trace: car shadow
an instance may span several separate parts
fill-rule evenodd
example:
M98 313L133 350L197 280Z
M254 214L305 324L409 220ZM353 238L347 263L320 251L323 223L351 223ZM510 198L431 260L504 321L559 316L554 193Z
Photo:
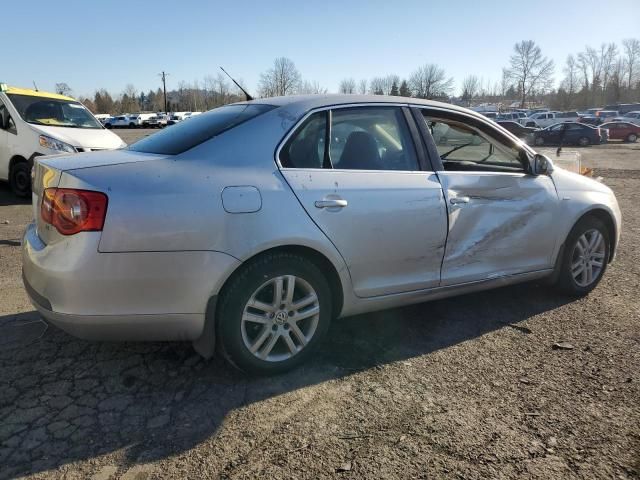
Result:
M8 183L0 181L0 206L21 205L26 205L31 203L31 198L20 198L13 194Z
M326 340L311 361L294 371L274 377L256 378L238 372L219 359L206 361L196 355L188 343L98 343L76 339L53 327L48 328L35 312L0 317L0 365L0 477L12 477L54 469L75 461L89 459L118 450L126 452L126 464L144 463L166 458L194 447L215 435L230 412L241 407L315 384L345 377L386 364L424 356L499 329L508 328L527 336L536 325L519 325L525 320L568 303L569 299L558 296L542 286L524 284L500 289L338 320L332 324Z

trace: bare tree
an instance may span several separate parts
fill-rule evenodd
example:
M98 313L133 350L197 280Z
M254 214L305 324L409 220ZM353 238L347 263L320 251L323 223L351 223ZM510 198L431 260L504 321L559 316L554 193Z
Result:
M624 63L626 71L626 78L627 80L626 85L628 89L632 89L633 84L640 70L640 40L636 39L623 39L624 59Z
M356 93L356 83L354 79L352 78L346 78L342 80L341 81L339 87L339 93L346 94L352 94Z
M301 76L293 61L285 57L280 57L275 59L274 63L272 68L261 74L259 85L260 95L264 97L279 96L290 95L296 93L301 83Z
M570 96L574 94L578 90L579 74L579 67L574 56L570 54L567 58L566 63L564 70L565 76L562 82L562 86Z
M385 77L373 77L369 82L369 90L371 94L378 95L384 95L385 81Z
M297 93L304 94L327 94L327 89L320 86L319 82L315 81L309 81L305 80L305 81L301 83L298 89Z
M367 93L367 81L366 79L362 79L359 83L358 88L358 93L362 95L363 95Z
M55 92L61 95L70 96L72 92L72 90L67 83L63 82L59 83L55 83Z
M553 60L549 59L542 54L540 47L536 45L534 41L530 40L524 40L514 45L514 53L510 58L510 67L505 70L505 74L513 81L517 84L521 95L521 107L524 109L527 97L538 91L544 90L551 85L554 68Z
M412 73L409 79L409 84L415 97L429 99L440 97L448 96L451 92L453 88L453 79L447 77L444 69L435 64L426 64Z
M463 79L462 88L462 99L469 104L476 96L478 92L479 81L477 76L473 75L469 75Z

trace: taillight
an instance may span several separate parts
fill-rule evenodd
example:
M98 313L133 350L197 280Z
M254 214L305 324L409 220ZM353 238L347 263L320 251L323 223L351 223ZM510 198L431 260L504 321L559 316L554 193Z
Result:
M46 188L43 193L41 208L41 216L43 221L54 226L58 232L64 235L72 235L84 231L102 231L108 203L108 198L104 193L84 190L61 188Z

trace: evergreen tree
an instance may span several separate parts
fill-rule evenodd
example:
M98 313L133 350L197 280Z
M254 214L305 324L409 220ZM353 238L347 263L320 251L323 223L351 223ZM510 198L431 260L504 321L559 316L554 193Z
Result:
M406 80L402 80L399 91L399 95L405 97L409 97L411 96L411 92L409 88Z
M391 88L390 93L391 96L399 96L399 93L398 86L395 80L394 81Z

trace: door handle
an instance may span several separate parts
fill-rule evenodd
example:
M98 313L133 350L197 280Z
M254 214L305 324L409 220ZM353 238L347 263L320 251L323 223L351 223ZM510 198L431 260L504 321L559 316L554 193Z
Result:
M326 200L315 201L315 207L322 209L323 208L345 208L348 204L347 200L341 199L328 199Z
M464 196L460 196L462 197L456 197L450 198L450 204L454 205L463 204L468 204L470 201L470 197Z

